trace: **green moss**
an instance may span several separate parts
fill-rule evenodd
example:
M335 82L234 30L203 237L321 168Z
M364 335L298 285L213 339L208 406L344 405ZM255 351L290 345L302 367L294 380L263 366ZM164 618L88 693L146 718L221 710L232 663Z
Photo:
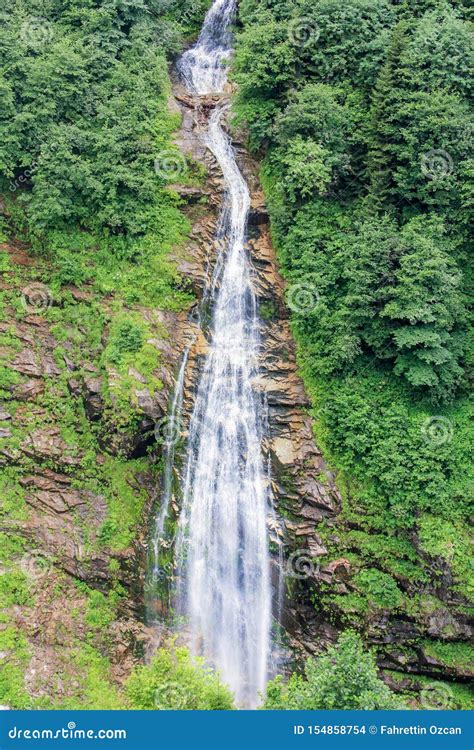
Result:
M352 620L351 615L357 616L364 615L368 612L368 601L366 597L354 592L349 593L344 595L334 595L327 597L328 602L332 603L336 607L342 611L344 622L351 622Z
M259 304L259 314L262 319L266 321L270 321L276 319L278 312L276 306L274 302L270 300L271 301L264 301Z
M3 532L0 532L0 564L5 565L20 557L27 547L27 542L25 538L11 533L7 534Z
M474 692L472 686L459 683L435 680L431 677L416 675L411 680L412 684L410 688L404 691L407 695L414 699L417 708L425 708L452 710L472 710L474 707ZM407 676L403 675L404 679L406 680Z
M455 708L459 710L468 710L472 711L474 708L474 691L472 687L473 686L454 683L451 683L449 686L453 692Z
M111 681L110 661L92 646L85 644L71 652L71 660L76 669L75 676L80 682L80 688L76 690L76 694L57 703L54 707L63 710L87 709L92 710L116 710L126 708L117 688Z
M391 576L379 570L373 568L369 568L361 571L354 576L351 583L358 589L359 593L366 597L369 603L377 607L392 610L396 609L402 604L402 594L395 581Z
M474 650L471 645L464 643L445 643L438 641L423 641L421 645L425 654L435 659L445 665L454 669L459 668L463 670L472 670L473 659L474 655Z
M23 633L14 627L9 626L0 631L0 651L6 654L0 658L0 704L9 706L14 709L26 709L32 707L32 700L25 688L24 672L30 656L28 643Z
M6 399L10 396L10 392L13 387L21 382L21 376L15 371L11 368L0 365L0 398Z
M363 558L368 561L376 561L387 573L398 574L402 577L415 580L422 579L424 574L421 568L417 564L417 553L413 545L402 537L390 536L357 530L351 530L343 535L343 542L345 546L357 549Z
M128 548L135 537L138 527L144 522L143 511L147 497L146 491L135 482L135 474L141 470L148 470L146 460L138 460L125 462L112 457L108 457L103 467L103 473L107 480L106 498L108 505L108 516L101 529L100 535L101 543L108 546L113 550L120 550Z
M471 599L474 591L473 584L473 576L474 570L471 552L471 540L467 527L459 521L454 523L436 516L425 514L419 519L418 524L419 543L422 550L431 557L440 557L448 563L457 581L457 587L467 598Z
M0 608L5 608L14 605L24 605L32 603L32 593L27 579L25 575L21 570L13 570L0 574Z
M157 375L160 362L160 352L152 341L157 335L166 338L167 334L164 328L157 324L157 331L152 333L151 328L138 313L120 311L112 318L108 341L102 357L102 364L107 369L108 385L104 392L105 398L109 401L114 423L123 428L131 429L137 418L138 406L136 391L147 390L150 396L162 389L163 384Z
M87 626L98 633L105 633L107 629L117 617L117 607L120 600L120 595L113 591L106 596L102 592L89 588L88 593L87 606L85 616L85 622Z
M413 594L409 597L406 597L405 604L405 611L413 617L424 616L428 616L435 613L437 611L446 607L446 604L433 595L423 594Z

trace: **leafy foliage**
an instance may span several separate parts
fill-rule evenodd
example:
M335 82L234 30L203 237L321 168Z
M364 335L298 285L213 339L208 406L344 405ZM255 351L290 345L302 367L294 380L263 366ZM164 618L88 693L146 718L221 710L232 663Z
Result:
M88 249L90 257L99 238L107 237L117 253L136 254L138 239L152 233L157 237L176 234L175 227L184 226L174 197L167 189L168 177L154 166L172 147L170 135L178 124L176 116L169 113L167 103L169 92L166 55L177 50L182 32L192 27L204 4L187 2L166 3L152 14L144 2L91 4L85 0L62 2L54 0L46 4L36 0L26 8L21 0L7 0L3 7L0 37L0 57L3 73L0 94L3 104L0 116L0 127L3 135L0 156L1 173L23 210L23 223L36 247L51 250L50 233L62 236L64 243L75 224L91 231L93 239ZM62 281L84 281L86 273L70 260L62 260ZM182 169L185 180L186 166L183 159Z
M127 693L132 709L228 710L233 708L233 700L228 688L220 682L219 677L200 659L192 659L187 649L170 643L167 647L161 647L156 653L149 665L137 668L127 681Z
M399 709L404 707L401 701L395 697L378 677L373 654L364 650L360 637L352 631L346 631L339 639L337 644L329 649L325 654L315 659L306 660L304 677L294 673L285 684L280 676L268 684L264 708L275 710L368 710Z
M327 458L336 466L344 502L338 522L337 545L331 541L334 532L321 530L329 555L350 557L354 571L349 592L336 596L319 589L314 605L325 613L336 607L345 621L361 623L374 607L391 611L409 608L413 582L433 578L428 558L443 559L450 568L456 590L468 595L469 571L463 563L473 477L467 448L472 438L472 409L466 396L469 385L468 296L472 275L468 226L472 219L472 115L468 69L472 53L471 14L466 3L441 0L408 0L404 3L324 0L244 1L239 7L243 29L239 34L233 76L239 85L234 106L236 123L247 124L250 145L262 158L262 180L269 205L273 237L287 282L290 308L293 288L303 285L317 303L291 310L292 328L298 343L300 368L312 399L316 437Z

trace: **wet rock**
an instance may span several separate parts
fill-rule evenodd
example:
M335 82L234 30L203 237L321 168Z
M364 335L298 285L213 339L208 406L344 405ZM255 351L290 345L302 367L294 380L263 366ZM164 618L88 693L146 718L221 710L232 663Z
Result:
M202 199L202 197L210 194L210 191L200 187L177 185L169 185L169 189L174 191L178 193L180 197L188 203L191 204L195 203Z
M308 538L308 546L311 556L316 557L324 556L328 554L328 550L324 545L320 537L316 533L312 533Z
M87 415L90 420L95 421L99 419L104 409L104 403L101 396L102 386L102 379L99 377L92 377L84 379L84 404Z

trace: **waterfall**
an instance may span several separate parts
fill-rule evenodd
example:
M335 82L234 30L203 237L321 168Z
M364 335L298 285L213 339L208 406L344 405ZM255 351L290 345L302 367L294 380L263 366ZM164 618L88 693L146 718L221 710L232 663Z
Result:
M152 567L151 571L152 583L159 578L160 568L159 554L161 546L164 542L164 533L166 521L168 517L173 491L173 471L176 442L181 430L181 415L185 370L189 353L189 348L187 348L182 359L174 390L169 416L161 425L164 438L163 453L163 479L160 509L156 518L154 533L152 539Z
M236 0L215 0L207 14L196 45L181 56L177 66L183 81L190 91L199 94L206 94L223 91L227 80L227 69L226 64L232 50L232 38L230 32L230 26L234 18L236 7Z
M237 165L232 145L221 124L227 105L224 101L215 107L208 121L205 142L221 168L225 185L225 196L217 237L220 250L209 292L212 305L209 346L199 383L190 422L183 476L182 505L176 542L177 574L176 608L185 616L187 637L193 654L202 655L218 669L222 680L230 686L240 707L255 707L266 684L271 653L272 592L271 588L268 522L272 512L269 477L261 446L265 424L261 397L253 385L258 376L259 326L256 297L252 285L252 270L246 247L247 218L250 206L249 189ZM200 95L223 92L227 79L226 63L231 52L230 26L235 14L235 0L216 0L208 12L197 44L182 55L178 63L179 74L191 94Z

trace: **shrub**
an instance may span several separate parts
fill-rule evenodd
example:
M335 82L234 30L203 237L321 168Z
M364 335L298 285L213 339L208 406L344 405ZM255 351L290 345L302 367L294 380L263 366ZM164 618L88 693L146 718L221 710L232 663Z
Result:
M404 707L402 703L377 676L375 659L372 653L364 650L360 637L354 631L346 631L339 639L336 645L330 648L327 653L316 659L310 658L305 663L305 677L293 674L285 684L280 675L268 684L264 708L276 710L290 709L313 710L347 710L351 709L364 710L396 709Z
M211 669L205 666L204 660L198 658L192 659L188 649L176 646L171 642L159 649L149 665L137 667L128 680L126 687L131 709L142 709L226 710L233 708L233 700L229 689L221 683L218 675Z

